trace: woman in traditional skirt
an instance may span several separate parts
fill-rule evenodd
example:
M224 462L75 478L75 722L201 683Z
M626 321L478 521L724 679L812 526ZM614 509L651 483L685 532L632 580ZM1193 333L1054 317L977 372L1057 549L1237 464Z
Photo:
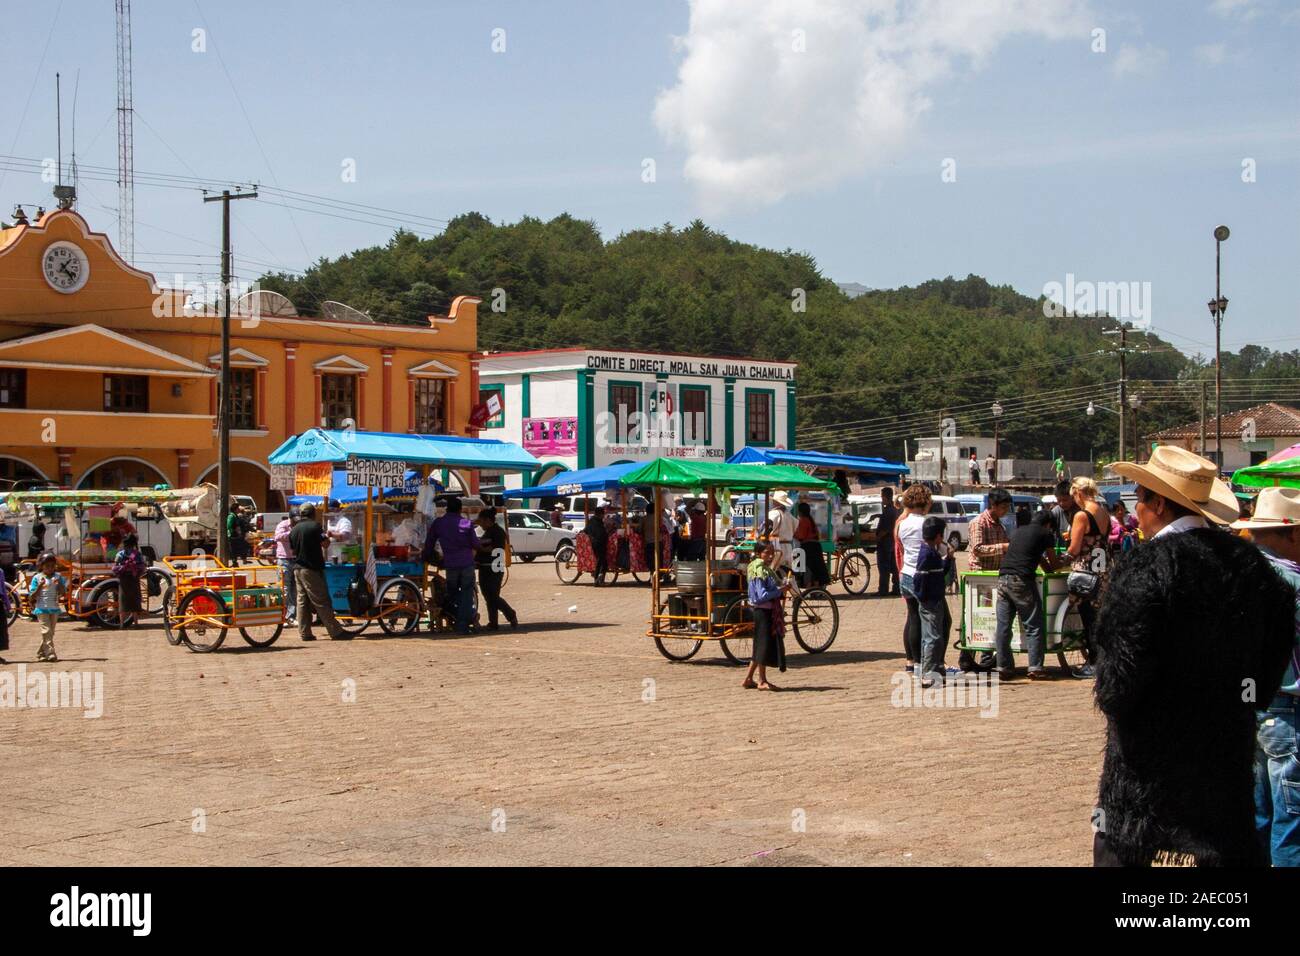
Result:
M113 566L113 572L119 583L119 621L122 628L133 627L142 611L140 582L147 569L147 564L138 546L138 536L134 533L130 533L125 536Z
M824 588L830 584L830 578L821 544L821 536L812 517L810 506L805 502L798 502L797 509L799 517L794 536L796 547L803 551L804 563L803 586Z
M773 570L776 559L776 547L770 542L763 542L758 549L758 557L749 564L746 571L748 582L748 599L754 622L753 653L742 687L774 691L780 688L767 681L766 668L771 664L784 673L786 666L784 643L784 613L782 603L784 593L791 585L779 581ZM757 682L753 679L757 671Z

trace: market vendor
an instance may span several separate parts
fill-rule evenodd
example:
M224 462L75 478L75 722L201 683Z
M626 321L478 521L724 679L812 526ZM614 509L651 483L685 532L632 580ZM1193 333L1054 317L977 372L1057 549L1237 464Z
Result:
M329 542L327 559L336 563L340 562L343 558L344 549L354 543L355 537L352 523L345 513L337 510L340 506L339 500L331 499L329 504L332 514L327 523L327 535Z

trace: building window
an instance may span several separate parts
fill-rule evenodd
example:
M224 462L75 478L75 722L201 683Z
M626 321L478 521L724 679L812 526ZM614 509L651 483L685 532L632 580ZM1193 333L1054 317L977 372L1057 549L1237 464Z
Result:
M240 430L256 430L256 425L255 382L256 370L248 368L235 368L230 369L231 387L230 428ZM218 403L220 401L221 385L219 377L217 384Z
M445 416L447 380L443 379L429 378L417 378L414 383L415 418L414 429L419 434L448 434Z
M325 428L336 429L343 428L345 420L355 420L355 375L323 374L322 379L322 417Z
M26 369L0 369L0 407L7 408L22 408L26 406L25 397Z
M148 413L148 386L149 380L147 376L118 375L104 375L104 410L111 412L125 412Z
M774 444L773 417L775 395L771 390L747 390L745 396L746 418L746 445L770 446Z
M681 421L681 443L689 445L710 443L710 390L708 386L682 385L679 389L679 397Z
M627 444L640 434L641 385L633 383L610 383L608 395L608 408L612 421L611 440L617 444Z
M490 385L480 386L478 399L480 404L486 403L493 394L497 395L501 403L502 412L489 418L483 428L504 428L504 413L505 387L503 383Z
M1265 451L1257 451L1249 450L1250 460L1249 464L1252 466L1263 463L1269 457L1269 452Z

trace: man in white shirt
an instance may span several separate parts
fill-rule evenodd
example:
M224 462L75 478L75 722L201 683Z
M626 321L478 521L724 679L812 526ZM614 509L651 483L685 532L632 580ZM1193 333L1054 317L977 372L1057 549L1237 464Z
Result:
M328 519L327 534L329 541L327 560L336 562L342 560L343 548L353 543L354 539L353 525L349 518L341 511L337 511ZM339 508L339 503L336 499L330 502L331 510Z
M793 544L796 522L789 510L793 502L786 491L777 491L770 496L773 506L769 511L767 516L771 527L770 538L776 548L775 562L772 566L774 570L783 566L787 568L792 568Z

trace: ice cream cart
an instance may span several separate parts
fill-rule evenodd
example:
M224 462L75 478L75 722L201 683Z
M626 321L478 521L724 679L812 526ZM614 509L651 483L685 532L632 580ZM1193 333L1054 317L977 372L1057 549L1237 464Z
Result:
M1076 606L1069 599L1067 581L1069 570L1036 574L1036 581L1044 609L1044 630L1045 654L1055 654L1062 669L1068 674L1087 663L1085 651L1083 623ZM964 572L960 576L960 597L961 615L958 648L978 652L995 650L997 570ZM1019 617L1013 619L1011 648L1014 654L1025 653Z

